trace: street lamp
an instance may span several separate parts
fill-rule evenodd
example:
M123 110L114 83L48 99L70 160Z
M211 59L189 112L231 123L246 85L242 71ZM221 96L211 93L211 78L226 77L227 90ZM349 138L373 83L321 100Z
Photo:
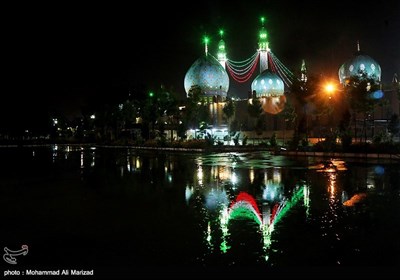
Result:
M332 95L336 90L336 86L332 83L327 83L325 86L325 90L328 94L329 95L329 99L333 98L332 97Z

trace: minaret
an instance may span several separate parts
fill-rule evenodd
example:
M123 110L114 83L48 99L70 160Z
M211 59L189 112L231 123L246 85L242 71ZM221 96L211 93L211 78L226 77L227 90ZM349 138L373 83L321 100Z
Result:
M393 84L396 85L399 83L397 73L394 73L394 75L392 81Z
M260 73L267 69L268 69L268 53L269 49L268 44L269 44L267 38L267 32L265 28L264 27L265 18L263 17L261 17L261 21L262 25L259 35L259 46L260 64Z
M305 83L306 81L307 83L307 71L305 63L305 62L304 58L302 61L301 70L301 81Z
M218 52L217 57L218 55L218 60L224 68L225 70L226 65L225 65L227 60L226 56L225 43L223 39L224 30L223 32L222 28L219 32L221 38L218 45Z

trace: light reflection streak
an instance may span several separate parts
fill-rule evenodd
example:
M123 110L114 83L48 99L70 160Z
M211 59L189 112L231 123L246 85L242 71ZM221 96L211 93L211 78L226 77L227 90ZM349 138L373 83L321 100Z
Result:
M252 167L249 171L249 176L251 185L254 181L255 177L255 173L253 168Z
M95 165L95 153L93 150L92 156L91 165L89 166L94 167Z
M189 186L188 184L185 189L185 199L187 204L189 204L190 199L192 196L194 192L194 188Z
M197 175L198 183L201 187L203 184L203 170L201 165L199 165L197 171Z
M80 154L80 168L83 169L84 167L84 154L83 149Z

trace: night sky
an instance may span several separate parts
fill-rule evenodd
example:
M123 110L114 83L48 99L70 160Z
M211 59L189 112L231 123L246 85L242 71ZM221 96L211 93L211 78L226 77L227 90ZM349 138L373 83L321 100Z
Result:
M6 73L2 92L0 128L12 126L29 128L37 126L53 113L65 114L70 117L79 115L81 109L126 97L130 90L134 97L142 88L155 89L162 84L168 88L172 87L181 97L185 95L183 85L184 75L191 65L204 51L201 39L206 33L211 39L209 51L215 55L219 38L218 29L224 28L228 57L234 60L244 60L256 52L261 16L265 16L270 47L273 53L292 71L297 71L301 64L301 59L305 59L310 74L323 75L337 79L337 71L341 64L354 55L358 39L362 50L373 58L381 65L383 82L390 82L395 72L400 73L400 1L374 1L375 5L340 1L299 1L295 3L284 1L188 1L186 6L166 0L163 4L147 1L140 5L105 3L58 2L38 4L21 4L3 9L8 18L3 37ZM239 96L246 97L251 83L240 86L230 77L230 89Z

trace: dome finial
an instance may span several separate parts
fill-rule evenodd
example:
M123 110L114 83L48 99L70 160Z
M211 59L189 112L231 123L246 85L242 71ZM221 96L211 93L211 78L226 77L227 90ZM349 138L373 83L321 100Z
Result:
M203 41L205 46L205 54L208 55L208 47L209 39L206 35L203 37Z

